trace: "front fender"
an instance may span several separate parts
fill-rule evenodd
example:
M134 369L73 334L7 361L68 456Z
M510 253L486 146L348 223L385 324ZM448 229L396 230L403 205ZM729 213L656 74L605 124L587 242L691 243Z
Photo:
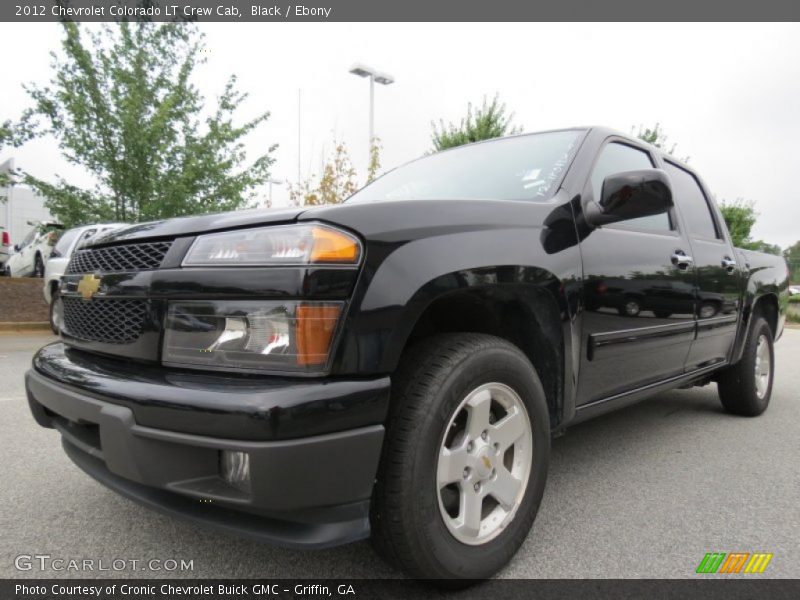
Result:
M337 360L340 372L356 372L361 374L390 373L395 369L408 339L420 317L431 303L445 295L460 291L492 289L510 291L511 287L524 296L526 289L546 290L552 298L562 322L568 327L566 350L570 349L571 323L577 304L580 260L576 246L551 255L544 252L539 244L541 228L528 226L456 232L410 241L392 250L374 270L370 270L368 260L359 285L361 293L354 297Z

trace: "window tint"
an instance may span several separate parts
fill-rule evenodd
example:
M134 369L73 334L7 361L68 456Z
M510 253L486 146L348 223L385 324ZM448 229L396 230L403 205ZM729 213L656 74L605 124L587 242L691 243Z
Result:
M596 201L600 198L603 182L606 177L616 173L634 170L654 168L648 153L632 147L618 143L609 143L601 152L593 171L591 180L593 195ZM612 227L626 229L642 229L668 231L672 229L669 214L665 213L623 221L607 227Z
M666 162L665 169L671 179L674 202L678 205L686 223L688 231L691 236L705 237L713 239L718 237L717 231L708 202L696 180L688 171Z

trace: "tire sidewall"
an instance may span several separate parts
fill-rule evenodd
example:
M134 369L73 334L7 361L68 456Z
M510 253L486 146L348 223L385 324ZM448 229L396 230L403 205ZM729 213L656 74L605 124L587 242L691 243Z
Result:
M550 435L548 410L543 389L530 363L522 356L508 349L499 347L470 356L455 368L436 392L430 415L417 432L418 448L412 471L407 477L407 484L414 486L415 505L413 530L419 535L419 547L428 549L428 560L439 565L443 577L459 577L482 578L491 576L509 560L527 535L534 518L543 494L549 460ZM441 441L455 411L469 392L482 385L491 382L502 383L510 387L522 398L531 424L532 438L532 462L526 492L514 518L505 530L487 543L477 546L462 543L452 536L441 516L436 485L436 474Z
M763 319L759 318L754 325L748 344L747 353L747 375L745 379L745 384L749 386L751 398L759 414L764 411L768 407L772 392L775 371L774 350L774 343L771 330L767 322ZM755 362L757 354L758 340L763 335L766 337L768 348L770 363L770 368L768 386L763 398L759 398L756 392L755 371Z
M54 320L54 312L56 307L56 303L61 302L60 296L57 292L52 294L51 299L49 310L49 315L50 327L55 335L59 335L60 331L57 325ZM63 305L61 309L63 314Z

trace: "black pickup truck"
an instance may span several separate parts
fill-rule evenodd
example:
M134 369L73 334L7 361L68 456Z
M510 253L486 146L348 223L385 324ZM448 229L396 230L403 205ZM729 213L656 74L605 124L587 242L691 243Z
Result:
M544 491L552 436L577 422L672 388L717 382L722 406L735 415L756 416L768 408L773 378L773 343L782 333L787 298L787 266L781 257L735 249L707 187L690 167L637 140L600 128L577 128L503 138L430 155L389 172L339 205L208 215L134 225L108 233L75 253L61 282L62 340L40 349L26 378L30 408L39 424L59 430L68 457L90 475L117 492L162 511L286 547L325 547L370 537L381 553L414 577L468 579L490 577L509 560L529 532Z

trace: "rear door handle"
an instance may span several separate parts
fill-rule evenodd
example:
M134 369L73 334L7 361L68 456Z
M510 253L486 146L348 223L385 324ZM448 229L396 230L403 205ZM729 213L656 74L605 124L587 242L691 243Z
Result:
M721 262L722 266L729 274L734 274L735 270L737 264L735 260L730 259L729 257L724 257Z
M682 269L686 269L694 263L694 260L691 256L687 255L681 250L676 250L671 256L672 264Z

